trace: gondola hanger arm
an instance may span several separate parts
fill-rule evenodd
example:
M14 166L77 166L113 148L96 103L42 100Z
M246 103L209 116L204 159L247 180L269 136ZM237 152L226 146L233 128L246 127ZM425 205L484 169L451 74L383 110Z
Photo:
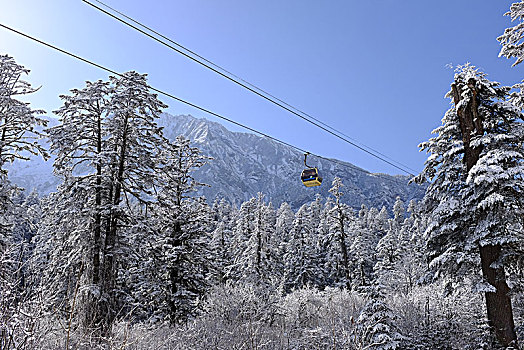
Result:
M305 152L307 153L304 153L304 163L305 167L312 169L314 167L309 166L309 164L308 166L306 162L307 160L307 155L311 154L309 152Z

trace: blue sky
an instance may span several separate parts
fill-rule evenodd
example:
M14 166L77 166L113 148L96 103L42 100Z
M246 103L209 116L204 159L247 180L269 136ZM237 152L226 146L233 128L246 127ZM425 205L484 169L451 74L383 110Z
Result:
M108 4L152 27L210 60L363 143L418 171L422 169L426 155L418 152L418 144L428 139L432 130L439 125L450 103L444 97L452 81L454 71L445 66L470 62L485 71L490 79L509 85L523 80L523 65L511 69L512 61L497 56L500 48L496 39L511 22L503 15L514 0L442 0L438 1L392 0L343 1L281 0L248 1L242 0L141 1L133 0L105 0ZM347 161L371 171L398 174L398 170L339 140L222 78L154 41L106 16L79 0L3 0L0 22L118 71L134 70L148 74L151 85L314 153ZM26 98L34 107L52 111L62 105L58 95L83 86L85 80L107 79L106 73L32 42L0 28L0 52L11 56L31 70L28 80L42 89ZM169 105L168 112L216 119L166 98L161 98ZM225 126L233 130L241 130L224 122Z

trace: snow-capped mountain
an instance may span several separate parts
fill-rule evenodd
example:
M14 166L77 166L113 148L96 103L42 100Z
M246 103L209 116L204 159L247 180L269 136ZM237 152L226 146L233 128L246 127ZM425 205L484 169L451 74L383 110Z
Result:
M303 167L303 154L291 148L268 139L252 134L229 131L220 124L186 115L182 116L173 116L166 114L159 120L168 139L181 134L188 138L207 155L214 159L199 170L196 179L212 186L203 189L203 194L211 201L215 198L226 197L230 202L238 204L261 192L275 205L287 201L292 207L297 208L304 203L313 200L318 192L325 197L329 196L328 191L335 176L340 177L345 185L343 200L352 207L359 208L363 204L374 206L379 208L384 205L391 209L397 195L405 201L422 198L425 189L415 184L408 185L409 178L405 176L392 176L384 174L372 174L364 171L354 170L355 166L346 166L323 159L311 158L323 177L323 186L308 188L304 187L300 180L300 174Z
M343 200L352 207L359 208L362 204L378 207L384 206L391 208L397 196L405 201L422 198L425 189L415 184L408 185L408 176L392 176L384 174L375 174L354 170L355 166L347 166L321 159L312 159L323 177L323 183L321 187L306 188L301 184L300 173L303 168L303 155L297 151L268 139L252 134L229 131L220 124L204 119L198 119L188 115L174 116L164 113L158 123L164 127L164 133L168 138L173 139L180 134L191 140L193 145L201 149L204 154L214 158L196 172L195 176L197 180L211 186L203 188L202 193L210 203L216 198L224 198L237 205L261 192L276 206L285 201L295 208L314 199L317 192L325 197L329 196L328 190L334 177L339 176L345 185ZM34 158L30 161L17 162L9 167L9 175L12 181L28 190L35 189L42 194L50 193L55 189L59 181L52 173L52 159L46 162L40 158ZM53 124L57 121L51 120Z

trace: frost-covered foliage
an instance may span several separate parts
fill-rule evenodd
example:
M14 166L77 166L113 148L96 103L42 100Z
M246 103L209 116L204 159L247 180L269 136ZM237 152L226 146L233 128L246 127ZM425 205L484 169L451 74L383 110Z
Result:
M522 194L524 187L522 175L524 171L522 141L524 133L521 114L515 107L504 100L509 89L487 80L485 76L470 66L460 66L455 78L455 86L460 85L460 103L448 111L444 117L442 126L433 131L439 135L420 145L430 154L421 177L426 176L433 180L430 185L426 199L427 203L431 208L433 222L428 226L429 242L433 267L445 267L460 277L467 271L478 272L478 247L493 244L500 244L509 248L519 241L518 228L522 219ZM483 133L471 136L471 146L481 151L478 160L467 172L464 156L464 149L461 130L457 111L472 102L474 98L480 104L477 122L482 123ZM454 92L450 91L449 97L453 97Z
M160 169L165 158L164 149L169 150L170 143L164 138L156 120L165 105L149 92L145 76L132 71L117 77L111 77L109 82L87 82L84 88L71 90L71 95L61 96L65 104L55 112L60 117L60 124L47 130L51 144L51 151L57 156L54 163L55 173L64 180L56 192L48 198L40 233L40 247L47 257L50 268L43 270L51 284L47 291L55 294L57 301L83 310L82 315L84 327L98 329L107 334L118 312L120 295L117 284L119 271L127 257L124 232L140 226L145 215L141 209L159 202L155 195L162 186ZM81 306L76 302L77 294L82 300Z
M328 260L332 267L329 272L330 277L336 285L342 286L349 289L351 288L350 264L349 251L348 247L350 240L349 234L350 232L349 226L354 217L352 211L348 206L341 202L343 184L340 178L336 177L334 178L330 192L335 198L335 202L332 208L327 213L327 222L330 226L327 231L327 235L323 237L329 244Z
M193 171L204 165L208 158L202 155L198 149L190 146L189 140L179 136L172 149L166 156L160 179L163 183L157 196L159 204L151 207L149 216L145 218L146 222L131 236L129 245L133 245L133 241L141 241L140 245L135 252L137 256L129 265L130 269L125 278L127 287L131 289L132 303L140 312L141 317L154 321L168 321L172 324L186 320L197 312L197 301L209 287L207 279L208 271L213 269L209 246L210 210L203 198L194 197L194 194L202 184L197 183L192 176Z
M251 285L237 286L228 285L214 290L208 297L204 307L206 311L201 317L185 327L176 340L180 344L185 344L180 348L201 349L234 349L238 348L263 349L355 349L355 321L364 303L363 298L356 293L335 289L328 289L323 291L307 288L295 291L283 297L266 289Z
M233 261L228 270L228 274L231 278L245 283L262 282L266 282L270 281L276 271L271 268L272 260L276 254L276 249L271 245L274 241L273 236L275 231L276 213L271 203L266 204L262 193L259 193L257 197L253 197L248 201L243 203L239 210L236 224L233 233L233 249L232 253Z
M504 34L497 38L501 43L502 47L498 57L503 56L507 58L516 58L516 60L513 64L514 67L524 61L524 1L521 0L520 2L516 2L511 5L510 9L511 10L504 15L510 17L512 22L518 22L512 27L505 29Z
M32 193L27 199L19 188L11 184L7 177L6 163L18 159L25 160L32 154L47 157L47 151L35 141L42 135L37 129L48 122L36 116L45 112L31 109L29 103L18 100L19 96L33 93L37 90L32 88L30 83L22 80L22 76L30 71L17 63L12 57L0 54L0 349L18 349L34 346L38 336L36 323L42 312L33 302L36 294L35 281L38 277L29 272L28 259L33 248L32 238L39 220L39 202Z
M38 90L32 87L31 84L21 79L23 74L29 74L29 70L23 66L16 63L15 59L7 55L0 55L0 129L1 133L0 140L0 165L3 170L3 165L7 162L12 162L16 159L27 159L30 154L41 155L47 158L47 151L35 141L42 136L37 127L47 126L47 121L37 116L46 112L42 110L32 110L29 103L18 100L18 96L30 94Z
M383 301L376 299L371 299L366 304L362 310L357 320L356 333L357 331L359 342L358 349L389 350L400 349L400 343L403 337L399 332L398 327L394 324L397 318L390 309Z
M524 138L524 126L520 110L508 100L509 88L488 80L485 75L469 65L458 67L452 89L448 95L453 101L453 106L444 116L442 125L433 131L437 136L422 144L421 148L430 154L419 180L426 178L431 180L425 199L425 204L431 218L426 232L430 267L434 272L434 277L444 274L458 282L469 276L475 290L486 293L489 321L507 323L494 326L500 341L507 344L515 339L510 305L504 307L507 313L495 313L494 309L501 307L496 298L501 298L510 303L508 296L509 288L506 283L504 267L521 253L520 248L524 243L521 233L524 210L524 150L522 146ZM499 334L499 329L504 329L507 334Z

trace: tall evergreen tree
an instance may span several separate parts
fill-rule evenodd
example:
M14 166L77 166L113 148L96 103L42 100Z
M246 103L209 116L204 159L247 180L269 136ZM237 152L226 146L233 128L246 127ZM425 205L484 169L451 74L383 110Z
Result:
M27 160L31 154L48 157L47 151L36 141L42 136L38 128L47 126L47 120L40 118L37 114L44 114L44 110L33 110L28 102L19 101L19 96L31 94L38 90L32 87L30 83L24 80L23 75L29 74L29 69L16 63L15 59L7 55L0 55L0 246L7 244L11 234L9 222L10 198L17 192L8 179L5 167L6 162L12 162L17 159Z
M432 268L437 272L445 272L460 280L464 275L477 276L477 271L482 270L483 281L478 285L485 295L489 323L500 343L505 346L516 343L516 339L510 295L510 289L506 281L506 270L507 260L516 253L515 248L524 244L517 228L522 225L523 213L524 169L523 130L522 115L516 107L506 101L509 89L487 79L485 75L469 65L458 67L449 95L454 105L444 116L442 125L434 131L437 136L422 144L421 148L431 153L424 170L417 180L431 179L425 200L433 221L428 228L428 245Z
M283 202L276 212L275 231L273 236L271 245L273 248L273 257L272 266L275 277L283 283L285 272L285 261L286 251L289 246L291 232L293 227L293 223L295 215L290 206L287 202Z
M359 211L358 216L351 224L349 228L352 237L352 241L349 249L352 262L352 272L354 277L353 286L362 290L368 288L373 283L373 266L375 262L375 248L378 240L373 231L369 229L366 225L367 210L364 208Z
M18 160L26 160L32 155L40 155L47 159L47 153L37 141L41 136L40 128L46 125L47 121L39 117L45 111L32 109L29 103L21 101L20 97L37 91L22 77L30 72L22 65L17 64L13 57L6 55L0 55L0 291L0 347L9 347L13 344L22 344L29 341L33 335L32 324L25 324L24 319L30 318L34 310L29 310L33 289L28 277L27 271L29 254L32 247L32 237L39 210L31 214L30 205L36 210L38 205L25 202L20 190L9 181L5 167L6 163Z
M524 61L524 1L521 0L520 2L516 2L511 5L510 10L505 15L510 17L512 21L518 21L515 26L505 29L504 34L497 38L501 43L502 47L498 57L503 56L507 58L517 58L513 65L516 66Z
M22 79L23 74L29 74L29 70L23 66L16 63L15 59L7 55L0 55L0 167L4 172L3 165L7 162L12 162L16 159L23 159L27 160L30 154L41 155L46 159L47 153L43 146L41 146L36 140L41 137L41 133L37 128L47 126L47 120L38 117L38 114L42 114L46 112L42 110L33 110L28 102L23 102L17 99L18 97L36 92L38 89L33 88L30 83Z
M166 144L160 160L160 186L157 190L158 205L152 207L148 217L152 230L146 237L142 237L142 243L139 248L142 257L136 261L136 271L133 279L138 282L134 289L136 295L135 302L139 305L147 304L147 309L153 310L155 320L166 320L173 324L183 321L196 314L196 302L204 293L208 287L207 274L212 270L209 247L210 239L208 234L211 223L211 212L203 198L195 196L197 192L203 185L194 179L193 172L205 164L209 158L202 155L199 149L191 146L189 141L179 135L173 145Z
M232 207L224 198L219 201L215 201L211 210L213 214L213 230L211 238L210 247L212 258L214 262L212 270L210 271L211 277L211 283L215 284L216 283L223 284L228 280L227 273L227 268L233 258L232 253L233 229L236 216L235 208Z
M348 227L351 218L351 210L348 206L341 202L341 198L343 194L342 189L343 185L341 179L336 176L332 183L332 187L329 191L335 198L335 203L329 214L331 219L330 236L333 245L332 248L336 253L332 255L332 259L338 260L336 262L337 285L338 284L348 289L351 289L350 263L348 243L348 234L349 236Z
M116 283L119 269L119 260L124 257L119 245L122 229L141 220L142 215L136 216L137 211L132 209L132 202L145 206L156 202L153 189L160 178L160 172L158 167L161 151L166 142L156 121L165 105L149 92L145 76L134 72L128 72L119 77L110 77L110 82L88 82L85 88L72 90L70 96L61 96L65 104L56 112L60 119L60 124L48 130L52 152L56 154L55 171L64 181L47 204L46 217L47 226L43 227L42 236L48 238L50 248L60 271L61 261L73 267L70 278L61 280L75 280L74 276L79 276L72 285L81 284L88 293L84 317L84 326L96 328L103 335L108 335L118 310L117 289ZM73 254L54 254L69 245ZM60 228L56 235L48 230L52 226Z
M402 236L404 217L404 206L402 201L398 196L393 207L394 218L388 220L388 229L383 237L379 241L376 248L377 254L377 261L374 267L375 277L378 284L384 287L394 287L391 285L397 283L394 274L394 270L398 267L398 263L401 259L405 252L403 244L405 243Z
M317 240L315 236L316 226L312 227L309 217L309 204L303 204L296 213L289 239L286 243L285 254L283 258L284 262L284 288L288 291L306 286L318 286L323 278L323 267L319 263L320 261L318 252L315 248L315 244Z
M271 276L271 257L276 256L275 247L270 246L271 238L274 234L275 220L276 216L271 204L265 204L263 193L258 193L257 198L253 197L249 201L242 204L235 229L235 245L233 254L235 258L233 270L238 279L251 283L258 282L268 282Z

